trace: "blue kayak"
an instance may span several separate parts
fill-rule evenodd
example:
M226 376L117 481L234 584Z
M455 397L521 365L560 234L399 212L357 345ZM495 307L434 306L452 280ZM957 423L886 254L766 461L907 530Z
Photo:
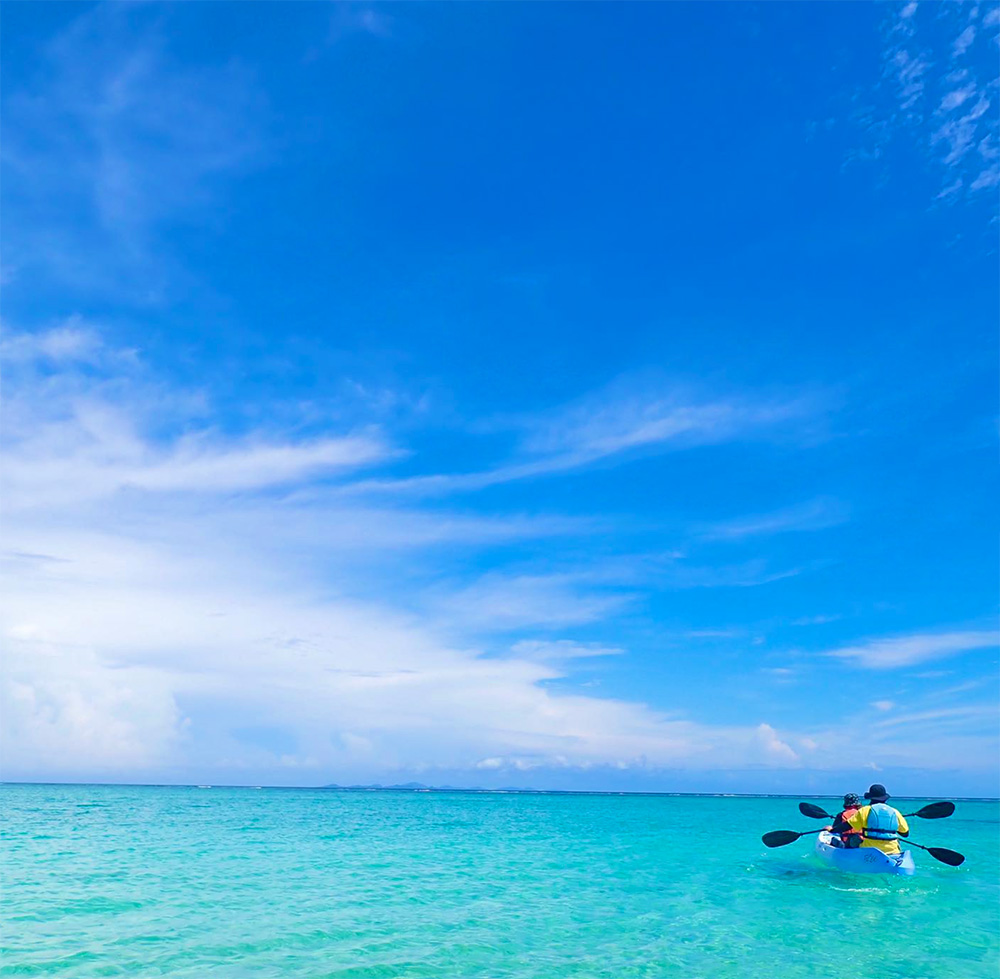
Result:
M907 850L895 855L886 854L874 847L865 847L850 849L831 845L832 835L825 831L818 834L815 846L815 853L825 862L843 871L858 873L877 873L909 876L914 874L916 868L911 851Z

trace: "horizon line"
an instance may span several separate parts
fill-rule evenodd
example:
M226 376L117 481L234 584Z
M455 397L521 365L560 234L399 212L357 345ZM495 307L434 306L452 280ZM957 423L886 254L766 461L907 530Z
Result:
M240 784L107 782L12 781L0 780L0 786L122 787L129 788L233 789L347 792L372 792L490 794L633 796L664 797L815 799L838 798L838 793L693 792L644 790L551 789L516 788L446 787L417 784L383 785L268 785ZM962 796L952 795L950 800L977 802L1000 802L1000 796ZM919 800L932 797L923 795L890 795L890 799Z

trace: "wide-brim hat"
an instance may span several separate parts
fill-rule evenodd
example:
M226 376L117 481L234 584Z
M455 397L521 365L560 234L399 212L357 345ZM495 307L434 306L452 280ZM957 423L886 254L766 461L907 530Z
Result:
M876 783L870 786L868 790L864 794L864 798L871 800L883 800L891 798L882 784Z

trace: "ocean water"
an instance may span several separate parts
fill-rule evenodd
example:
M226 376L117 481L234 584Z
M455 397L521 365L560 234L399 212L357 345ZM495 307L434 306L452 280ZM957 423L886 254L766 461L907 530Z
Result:
M251 978L258 977L424 977L465 979L510 977L651 977L796 979L876 975L883 979L997 979L1000 963L1000 807L996 802L960 802L955 817L937 822L911 821L914 840L965 852L966 865L951 869L917 851L918 875L910 879L844 875L816 864L809 838L777 851L764 849L759 837L766 830L817 828L788 799L371 792L313 790L6 785L2 787L2 976Z

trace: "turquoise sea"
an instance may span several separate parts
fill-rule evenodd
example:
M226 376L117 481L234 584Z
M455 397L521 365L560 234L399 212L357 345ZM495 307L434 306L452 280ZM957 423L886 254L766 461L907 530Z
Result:
M797 979L877 975L882 979L996 979L1000 965L1000 804L960 801L954 817L938 822L913 821L913 839L965 852L966 865L951 869L918 852L918 875L911 879L849 876L818 866L810 855L811 838L780 850L765 850L759 838L767 829L816 829L791 799L593 795L474 794L223 788L4 785L0 789L2 805L2 976L233 977L424 977L465 979L509 977L652 977Z

